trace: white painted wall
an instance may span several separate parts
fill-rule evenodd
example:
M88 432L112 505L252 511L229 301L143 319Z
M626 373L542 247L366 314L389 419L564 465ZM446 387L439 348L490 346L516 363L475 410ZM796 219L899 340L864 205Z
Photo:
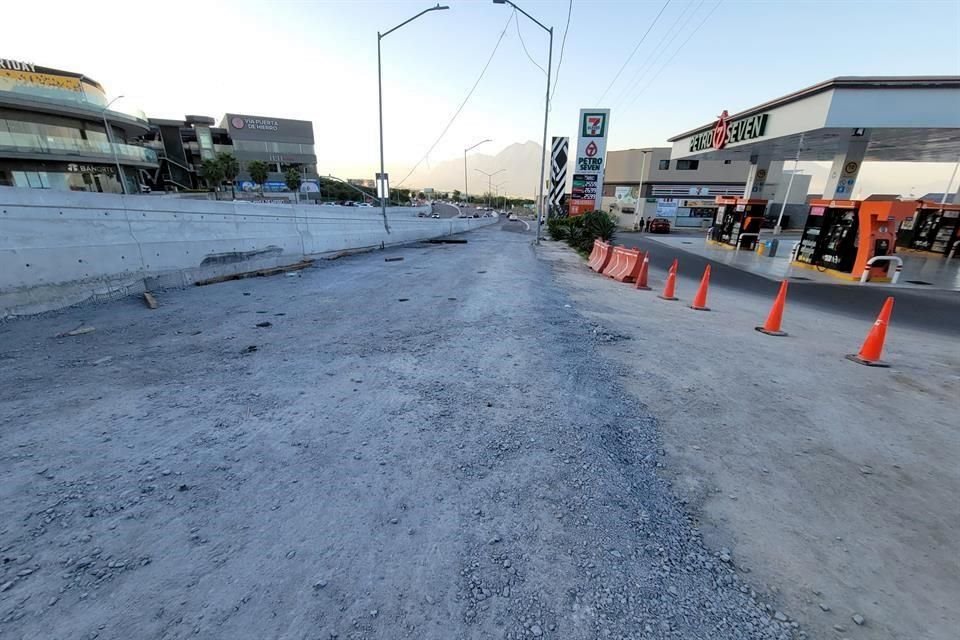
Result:
M400 244L463 232L493 223L497 219L445 219L417 218L417 213L430 208L396 207L387 208L391 234L385 233L380 209L331 206L219 202L159 197L55 191L0 187L0 317L36 313L68 306L91 298L114 297L154 288L184 286L209 277L295 263L302 258L355 249Z

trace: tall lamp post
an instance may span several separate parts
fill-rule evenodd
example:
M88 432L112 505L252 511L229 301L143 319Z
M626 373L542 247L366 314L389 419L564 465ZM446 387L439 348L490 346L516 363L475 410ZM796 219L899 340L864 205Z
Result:
M540 178L539 182L540 196L539 210L537 222L536 244L540 244L541 226L545 210L544 185L545 178L546 146L549 111L552 59L553 27L547 27L521 9L510 0L493 0L493 4L507 4L521 13L549 34L549 44L545 102L543 134L541 152L542 150Z
M492 177L506 170L502 169L492 173L488 173L484 171L479 169L474 169L477 171L487 176L488 178L488 197L487 206L491 205L489 201L489 196L492 191Z
M469 147L465 147L464 154L464 201L469 205L468 183L467 162L467 153L471 150L487 142L493 141L490 139L485 139Z
M498 199L500 198L500 194L499 192L500 188L506 185L510 181L505 181L501 183L496 185L493 185L494 187L497 191L496 192ZM503 197L504 198L503 203L503 205L499 208L504 209L505 209L505 193Z
M377 32L378 76L379 135L380 157L380 175L377 182L385 231L390 232L387 219L386 204L389 194L389 186L385 170L384 151L383 122L382 79L381 50L381 40L388 35L423 15L432 11L449 9L449 7L439 5L426 9L387 31L383 33Z
M124 175L122 171L112 133L112 129L107 120L106 112L113 103L125 97L121 94L108 102L103 108L101 113L107 137L112 153L117 171L117 178L121 185L122 194L127 195L127 190Z

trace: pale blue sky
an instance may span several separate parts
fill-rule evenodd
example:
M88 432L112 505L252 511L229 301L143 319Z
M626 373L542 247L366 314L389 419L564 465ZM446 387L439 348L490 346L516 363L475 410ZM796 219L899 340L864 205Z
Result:
M43 28L5 29L1 56L80 71L102 82L110 95L124 94L154 116L202 113L219 117L225 110L314 120L320 171L344 175L370 175L377 161L376 82L376 31L390 28L436 1L239 2L122 2L107 0L96 5L61 2L12 3L4 9L5 24L43 24ZM960 2L953 0L883 2L769 1L724 0L701 29L691 35L718 0L672 0L610 93L597 101L665 1L576 0L551 116L550 135L573 135L580 107L612 107L609 149L665 145L668 136L713 119L724 108L732 112L838 75L960 75ZM394 183L399 172L421 158L473 84L512 12L508 7L481 0L448 0L450 11L429 13L383 40L386 153ZM524 55L514 23L510 25L494 59L469 103L429 159L438 161L460 156L465 145L489 136L495 140L484 148L490 154L514 142L541 140L544 76ZM554 67L559 54L568 7L567 0L525 0L519 5L555 30ZM521 15L520 26L528 51L542 65L546 64L546 35Z

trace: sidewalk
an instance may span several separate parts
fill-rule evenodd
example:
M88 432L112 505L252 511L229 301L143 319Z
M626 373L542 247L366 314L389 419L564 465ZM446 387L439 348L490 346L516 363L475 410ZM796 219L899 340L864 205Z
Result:
M631 239L639 237L678 249L776 281L785 279L854 286L862 286L858 281L839 278L813 268L791 266L790 257L799 240L799 235L787 234L781 236L777 255L771 258L753 251L739 250L706 242L705 233L660 235L647 233L621 232L617 234L618 244L630 245ZM960 259L948 260L941 257L911 252L897 252L897 256L904 260L903 268L899 282L895 285L884 283L887 287L904 288L935 289L960 291ZM770 239L773 234L763 233L760 240Z

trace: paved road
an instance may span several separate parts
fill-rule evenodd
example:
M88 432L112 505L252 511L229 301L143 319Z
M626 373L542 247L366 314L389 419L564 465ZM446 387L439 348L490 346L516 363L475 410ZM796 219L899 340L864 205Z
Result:
M805 304L817 306L827 313L838 313L868 321L874 320L886 297L892 295L896 300L892 323L947 334L960 335L960 293L944 291L907 290L874 285L862 287L816 283L790 280L789 304ZM779 284L760 276L652 241L644 234L629 232L618 232L615 240L617 244L639 247L650 252L651 266L666 270L674 258L679 258L681 272L699 277L708 262L711 264L711 283L746 290L769 294L772 299L776 294ZM697 240L703 240L699 234Z
M189 638L367 639L596 638L787 639L799 636L787 623L775 622L730 566L706 548L658 467L664 463L655 419L620 388L623 372L600 356L600 345L619 339L587 323L529 246L533 235L505 222L467 235L468 244L415 245L322 263L297 277L262 278L161 293L156 312L132 298L0 325L0 636L12 638L184 639ZM70 338L52 337L82 324L97 331Z

